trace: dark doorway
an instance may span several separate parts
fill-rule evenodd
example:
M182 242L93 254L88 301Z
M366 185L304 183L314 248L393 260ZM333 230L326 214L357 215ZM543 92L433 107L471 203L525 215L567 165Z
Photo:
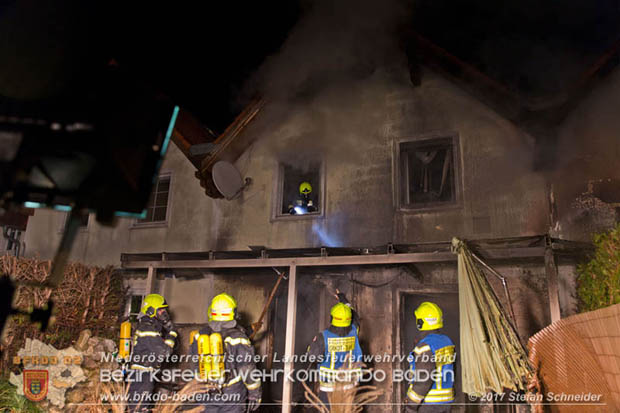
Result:
M455 404L452 409L453 412L465 411L463 404L466 400L464 395L461 390L461 371L459 355L460 345L459 322L459 308L458 293L402 293L401 300L401 354L408 355L412 350L415 344L420 338L415 322L414 311L422 302L429 301L435 303L442 309L444 322L444 327L442 333L448 335L454 343L457 356L455 368ZM400 395L405 396L406 389L409 383L401 383ZM408 364L404 364L401 368L408 368Z
M321 311L320 306L320 296L323 288L323 284L316 282L310 274L298 274L297 286L298 290L297 299L297 309L295 333L295 356L300 357L306 353L307 348L312 340L319 332ZM286 329L288 290L288 285L283 283L276 296L270 312L270 325L269 336L270 343L269 359L265 368L269 369L284 370L283 360L285 352ZM283 382L283 375L277 375L278 381L266 383L263 392L263 398L268 397L270 403L277 403L282 400ZM304 390L301 383L295 382L293 386L293 402L300 403L305 403ZM298 362L293 365L295 369L307 368L306 364ZM273 409L265 409L264 411L280 412L282 407L273 405ZM292 411L297 412L303 411L303 407L299 406Z

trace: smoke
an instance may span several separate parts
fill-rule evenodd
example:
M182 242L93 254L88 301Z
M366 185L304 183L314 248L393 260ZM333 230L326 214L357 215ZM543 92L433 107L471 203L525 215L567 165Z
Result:
M401 42L403 29L413 24L410 5L404 0L317 0L309 2L304 14L278 52L267 59L246 85L246 97L259 92L268 102L248 132L261 137L261 150L268 151L268 157L301 169L308 168L317 160L328 161L330 175L348 174L351 180L365 177L355 167L373 169L382 173L390 169L385 160L390 159L387 129L395 118L402 118L403 130L423 130L444 124L450 129L450 117L442 118L443 100L430 98L424 104L412 103L408 106L398 100L401 95L408 98L403 89L408 83L407 61ZM509 200L521 198L510 194L532 195L529 187L539 172L534 170L534 144L528 135L517 133L509 122L501 122L500 127L505 129L501 145L497 145L498 122L485 111L477 113L463 106L469 124L476 123L477 158L466 166L474 175L481 194L479 208L484 211L487 198L500 195ZM580 184L585 177L606 178L611 165L616 165L618 147L606 152L604 141L615 138L620 127L613 121L620 94L615 90L594 109L573 116L560 133L560 165L551 180L576 188L572 192L576 195L584 191ZM491 59L502 61L514 51L514 42L500 40L484 46L480 52L490 59L487 66L492 70ZM341 231L342 239L329 237L340 224L330 216L330 223L312 228L322 245L337 245L347 241L346 230ZM557 55L543 45L536 49L536 56L556 55L553 68L566 68L572 56ZM573 77L572 67L548 85L553 91ZM541 72L534 59L527 64L534 67L515 70L506 64L498 64L510 73ZM583 153L595 153L586 173L583 168ZM370 187L368 199L379 195L376 187ZM519 79L502 79L523 89ZM531 45L529 39L523 47L523 54ZM568 206L574 196L561 201ZM405 117L400 111L412 109ZM597 162L601 155L606 162ZM599 148L592 151L593 142ZM542 78L550 78L547 72ZM347 191L346 187L336 192Z
M309 160L340 153L342 160L357 158L352 142L379 129L385 115L380 96L373 96L372 85L377 76L392 67L406 65L404 53L400 49L398 30L407 20L408 14L405 0L317 0L309 3L303 15L277 54L268 57L246 86L246 96L258 92L270 103L256 122L256 132L271 135L271 149L279 160L302 165Z
M618 219L614 215L614 209L620 201L620 169L618 169L618 160L620 156L620 120L617 115L617 109L620 104L620 70L616 69L602 84L581 102L559 129L557 149L558 165L551 178L555 185L559 219L558 228L561 232L561 236L571 239L580 239L589 240L589 233L599 232L610 227Z
M279 101L294 98L310 98L319 91L371 75L377 68L391 63L396 55L401 54L398 50L397 31L407 16L405 5L401 0L317 0L310 3L304 15L293 29L278 54L268 58L257 74L255 81L260 92L269 99Z

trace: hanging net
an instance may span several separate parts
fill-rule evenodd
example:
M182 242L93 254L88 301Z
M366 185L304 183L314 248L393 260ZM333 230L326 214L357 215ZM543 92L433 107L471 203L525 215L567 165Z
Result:
M515 391L525 391L532 372L525 349L521 343L514 327L503 308L474 256L463 241L453 238L452 250L458 257L459 306L460 314L460 355L462 378L462 391L470 395L481 396L491 391L501 393L506 388Z

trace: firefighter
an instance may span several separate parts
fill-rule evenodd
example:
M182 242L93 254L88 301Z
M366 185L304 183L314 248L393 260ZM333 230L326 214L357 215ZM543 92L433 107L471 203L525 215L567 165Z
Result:
M407 392L405 412L444 413L450 412L451 404L454 400L454 372L455 346L449 337L441 332L443 325L443 318L442 311L439 306L431 302L422 302L415 311L416 325L422 336L418 341L409 357L410 366L413 378Z
M204 413L240 413L246 411L246 402L248 412L257 410L261 402L261 381L252 372L256 373L255 356L254 349L243 328L237 323L236 314L237 304L234 298L224 292L214 297L209 308L208 323L195 334L193 342L190 347L190 352L196 362L194 366L197 377L206 383L211 390L203 399L205 406ZM208 340L208 356L212 363L211 367L207 366L208 374L201 376L204 370L203 362L204 348L199 346ZM217 362L218 358L224 362L219 367ZM218 372L214 371L217 367Z
M330 327L315 336L307 349L308 360L318 360L319 378L319 398L329 408L328 394L334 391L337 380L355 383L344 384L344 390L357 385L361 372L362 351L360 346L358 337L359 321L355 312L344 294L336 291L339 302L330 309L331 323Z
M299 189L299 197L292 203L288 205L288 210L289 214L294 215L303 215L303 214L316 212L317 210L312 199L311 200L312 187L310 183L305 181L300 184Z
M143 305L138 316L138 321L133 340L133 349L130 359L130 374L128 379L130 383L128 404L130 412L140 411L145 412L149 410L151 394L153 393L154 385L153 376L160 367L162 363L172 352L178 335L167 311L168 306L163 296L156 294L150 294L145 297Z

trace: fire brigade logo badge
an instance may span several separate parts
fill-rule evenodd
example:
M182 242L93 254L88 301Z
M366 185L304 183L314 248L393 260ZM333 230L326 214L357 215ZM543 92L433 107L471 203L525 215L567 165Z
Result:
M48 392L48 370L23 370L23 391L26 398L34 402L42 401L46 396Z

